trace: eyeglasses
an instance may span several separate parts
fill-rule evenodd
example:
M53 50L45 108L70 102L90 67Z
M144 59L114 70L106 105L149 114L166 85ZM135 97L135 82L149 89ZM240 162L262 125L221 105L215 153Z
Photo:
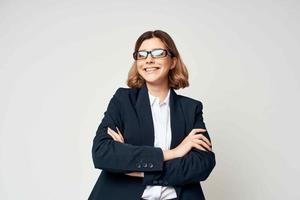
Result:
M158 49L153 49L150 51L143 50L141 51L137 51L133 53L133 58L136 60L142 60L147 58L150 53L151 55L151 57L154 58L161 58L165 57L169 55L170 56L172 56L172 52L171 54L168 50L157 48Z

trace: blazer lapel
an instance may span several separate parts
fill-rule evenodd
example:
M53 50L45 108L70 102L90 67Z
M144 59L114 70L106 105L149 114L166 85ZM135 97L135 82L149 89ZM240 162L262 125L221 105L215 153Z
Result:
M141 136L141 144L150 146L154 146L154 126L153 122L152 115L149 98L148 91L146 84L140 88L137 98L136 107L136 109L139 121L139 128Z
M171 142L171 146L170 148L172 149L179 145L181 142L185 137L185 123L184 114L181 105L179 101L179 97L176 93L173 88L171 88L170 95L170 113L171 123L170 121L171 126L172 138Z
M151 109L147 86L145 85L140 88L137 98L136 109L139 121L139 126L141 133L141 144L150 146L154 146L154 126ZM172 87L170 89L170 120L172 136L171 143L171 149L176 147L183 140L185 136L185 121L183 113L182 108L178 100L178 96Z

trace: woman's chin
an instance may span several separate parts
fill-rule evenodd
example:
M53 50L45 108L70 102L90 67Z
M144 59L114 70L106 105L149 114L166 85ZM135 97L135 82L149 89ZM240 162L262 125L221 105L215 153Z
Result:
M143 78L148 82L154 82L158 80L159 78L160 77L154 74L145 74L147 75L143 75Z
M150 79L151 78L146 78L145 81L149 84L156 85L160 85L163 81L162 80L158 78L154 78Z
M147 83L155 84L157 81L157 79L145 79Z

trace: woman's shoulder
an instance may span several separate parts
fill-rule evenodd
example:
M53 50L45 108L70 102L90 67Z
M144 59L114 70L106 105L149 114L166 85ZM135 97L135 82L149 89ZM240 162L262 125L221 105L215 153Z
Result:
M136 101L137 95L138 97L139 88L130 88L120 87L118 88L117 88L113 96L114 98L118 99L118 100L123 102L132 101Z
M178 98L180 101L182 105L195 106L201 106L201 107L203 106L202 101L198 100L198 99L187 96L182 95L178 94L178 96L177 94Z
M121 87L117 88L114 95L118 97L127 96L128 94L135 93L138 91L138 88L130 88Z

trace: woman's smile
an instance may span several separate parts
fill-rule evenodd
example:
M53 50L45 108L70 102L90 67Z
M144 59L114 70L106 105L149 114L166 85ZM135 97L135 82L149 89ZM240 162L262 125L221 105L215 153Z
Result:
M159 67L145 67L144 70L145 72L146 70L147 74L151 73L156 72L161 68Z

